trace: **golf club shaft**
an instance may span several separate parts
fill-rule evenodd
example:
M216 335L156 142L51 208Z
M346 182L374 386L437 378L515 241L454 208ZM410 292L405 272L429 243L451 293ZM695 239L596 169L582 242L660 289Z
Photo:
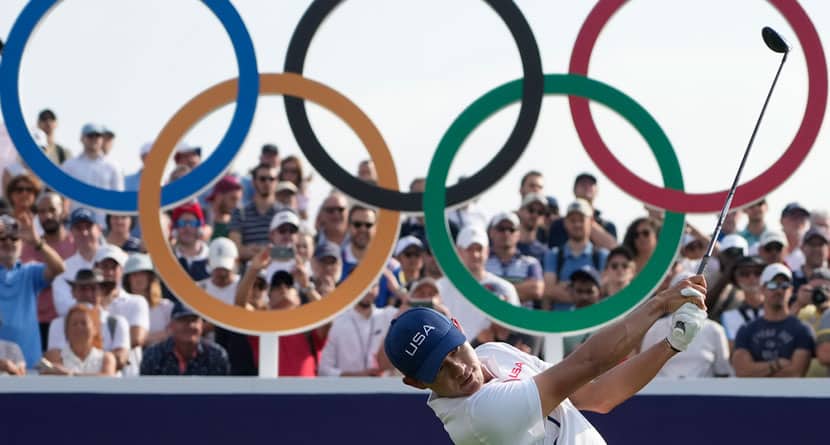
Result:
M723 222L729 210L744 167L766 109L787 57L789 53L784 53L779 66L760 113L752 133L738 170L728 194L723 208L717 221L717 223L709 243L706 253L702 259L698 268L697 273L699 275L703 274L708 261L712 254L718 237L721 231Z

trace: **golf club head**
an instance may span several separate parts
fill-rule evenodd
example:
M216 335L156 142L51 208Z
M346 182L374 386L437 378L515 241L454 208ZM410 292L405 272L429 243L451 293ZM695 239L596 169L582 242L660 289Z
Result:
M786 42L776 31L769 27L764 27L762 30L762 36L764 41L769 48L773 51L779 53L787 53L790 49L788 44Z

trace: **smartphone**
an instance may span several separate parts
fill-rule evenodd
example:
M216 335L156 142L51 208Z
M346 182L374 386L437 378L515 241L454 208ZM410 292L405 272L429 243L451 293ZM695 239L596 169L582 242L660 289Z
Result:
M295 258L295 252L293 246L273 246L270 251L270 257L275 260L284 261L290 260Z

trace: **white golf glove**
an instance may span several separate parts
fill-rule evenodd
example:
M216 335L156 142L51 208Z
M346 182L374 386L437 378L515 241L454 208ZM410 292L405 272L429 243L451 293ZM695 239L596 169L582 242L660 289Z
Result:
M667 340L673 349L680 351L685 351L701 329L707 317L707 313L692 303L685 303L672 315L671 326L671 332Z

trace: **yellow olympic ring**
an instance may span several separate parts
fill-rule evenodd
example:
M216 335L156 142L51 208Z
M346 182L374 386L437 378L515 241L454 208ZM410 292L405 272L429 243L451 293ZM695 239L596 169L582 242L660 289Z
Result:
M162 173L171 153L187 131L210 112L233 101L237 95L238 79L231 79L210 87L185 104L162 129L146 159L139 190L139 218L148 252L154 263L158 273L173 293L207 319L223 327L252 334L265 333L291 334L305 331L324 324L353 305L378 278L394 246L398 234L399 212L383 209L378 210L377 232L369 246L366 255L348 277L320 301L309 303L293 310L252 312L239 307L229 306L203 290L183 270L164 237L160 222ZM388 189L397 189L398 183L396 171L391 154L380 133L364 112L343 95L324 85L295 74L260 74L260 94L289 95L312 101L330 110L346 122L361 140L378 168L378 184Z

